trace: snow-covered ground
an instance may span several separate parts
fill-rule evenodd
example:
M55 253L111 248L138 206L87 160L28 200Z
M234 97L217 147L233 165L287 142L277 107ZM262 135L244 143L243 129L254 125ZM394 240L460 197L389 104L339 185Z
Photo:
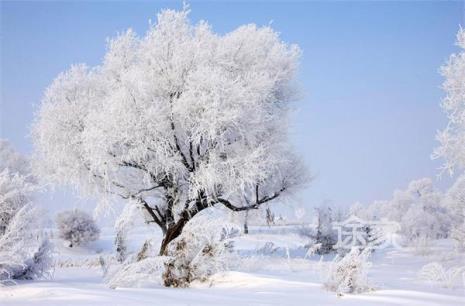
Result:
M99 241L85 248L69 249L56 242L57 262L53 279L38 281L20 281L17 285L0 288L0 305L113 305L285 305L465 305L465 292L463 287L448 288L418 280L417 273L423 265L432 261L439 261L445 265L463 262L464 258L451 252L444 257L444 249L452 248L449 241L439 241L427 256L414 255L413 250L405 249L400 250L392 249L377 251L372 256L373 266L369 273L374 290L365 294L337 296L334 292L326 291L321 284L320 267L333 256L326 256L321 263L319 257L304 258L306 240L291 230L280 231L252 229L251 234L236 238L235 245L239 255L232 271L217 274L207 283L194 283L191 288L183 289L166 288L156 284L146 284L141 288L123 288L111 289L103 282L101 269L97 259L102 255L109 255L112 251L113 235L111 229L105 229ZM144 228L138 228L131 233L131 249L137 249L146 238L155 234ZM267 242L272 242L274 251L269 253L270 247L264 248Z

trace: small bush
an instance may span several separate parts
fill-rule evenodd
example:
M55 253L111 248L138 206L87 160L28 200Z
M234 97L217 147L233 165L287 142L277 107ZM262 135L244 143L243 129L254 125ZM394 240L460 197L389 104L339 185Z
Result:
M329 265L328 269L324 271L324 279L325 277L324 287L329 290L335 292L339 295L346 293L359 293L370 290L371 288L368 284L367 271L371 264L368 259L372 251L368 248L361 250L354 248L343 257L337 256Z
M418 274L418 278L425 281L439 284L444 287L450 288L454 288L461 278L463 281L463 285L465 288L465 266L452 267L447 269L441 264L437 262L432 262L422 267Z
M116 267L116 271L105 272L107 280L107 282L110 288L125 287L149 287L158 286L163 283L162 274L167 257L156 256L158 257L149 257L139 261L131 262Z
M82 245L87 243L98 239L100 231L93 219L86 213L80 210L74 209L75 210L66 211L61 213L57 215L56 223L57 223L59 233L59 237L64 240L68 243L70 247Z

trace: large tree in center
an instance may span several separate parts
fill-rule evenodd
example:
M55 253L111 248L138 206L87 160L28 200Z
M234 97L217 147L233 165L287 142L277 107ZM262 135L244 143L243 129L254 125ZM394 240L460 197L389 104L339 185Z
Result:
M156 25L151 25L145 36L140 38L130 30L109 41L108 50L101 65L93 68L78 64L57 77L47 90L39 109L33 129L36 151L36 160L44 177L54 182L78 186L80 190L101 195L116 195L128 200L129 205L139 205L165 235L159 253L164 254L167 244L180 235L185 224L199 212L211 206L222 205L234 211L257 209L262 205L294 191L306 181L305 169L293 152L288 141L288 126L290 103L295 97L294 77L300 52L298 46L285 44L270 27L243 26L223 36L213 33L206 22L190 25L187 10L179 11L166 10L159 13Z

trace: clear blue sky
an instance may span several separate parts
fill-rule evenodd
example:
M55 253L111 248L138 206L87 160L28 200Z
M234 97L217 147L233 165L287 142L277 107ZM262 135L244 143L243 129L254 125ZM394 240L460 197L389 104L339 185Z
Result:
M297 106L292 136L297 148L305 158L316 177L312 185L300 195L301 201L309 205L317 204L326 199L341 205L347 205L357 200L367 203L373 200L389 198L395 188L403 187L412 179L427 176L435 177L440 162L429 160L435 144L434 133L445 126L446 120L438 105L443 94L440 88L442 79L437 70L452 52L458 51L453 42L459 25L465 26L465 5L463 1L433 2L259 2L191 1L191 20L206 19L218 33L225 33L245 23L272 24L285 41L299 44L304 49L299 78L304 96ZM0 136L9 139L22 153L29 153L32 148L28 133L35 105L39 102L44 90L56 75L74 63L84 62L90 65L99 64L105 52L105 39L130 27L141 35L146 31L149 19L155 20L156 12L163 8L181 8L181 2L106 2L1 2L1 81ZM447 185L447 180L437 183L441 186Z

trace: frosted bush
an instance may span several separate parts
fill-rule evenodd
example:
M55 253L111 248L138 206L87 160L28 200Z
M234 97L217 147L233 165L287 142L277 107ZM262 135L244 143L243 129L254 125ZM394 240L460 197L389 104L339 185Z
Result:
M139 213L139 207L133 203L129 202L125 206L122 212L116 221L115 224L116 235L114 243L116 248L117 260L121 263L125 261L128 256L127 237L130 230L134 225L135 220L136 220L140 217Z
M439 283L442 287L453 288L461 279L465 280L465 266L453 267L447 269L441 264L437 262L432 262L422 267L418 274L419 279L430 282ZM465 281L463 285L465 288Z
M276 253L279 249L279 247L275 246L274 242L268 241L262 247L258 248L256 252L257 252L258 255L270 256Z
M94 241L99 238L100 231L93 219L85 212L74 209L75 210L66 211L61 213L57 215L56 221L60 238L64 240L68 243L69 247L78 246L89 242Z
M50 268L52 265L52 250L47 238L41 229L42 225L40 216L41 211L29 204L22 207L19 211L15 213L11 221L7 226L5 232L0 237L0 284L14 283L14 279L33 279L50 276Z
M166 257L150 257L121 266L119 266L117 270L112 273L108 280L108 284L110 288L125 287L144 287L156 285L160 285L163 283L162 274L164 270L164 266L167 259Z
M163 275L164 286L173 287L187 287L192 282L196 280L201 281L205 281L213 274L227 269L232 257L232 243L230 234L235 233L239 230L235 225L224 225L223 223L205 218L201 217L195 223L191 222L184 229L182 235L171 243L168 248L168 256L170 257L165 264L165 271Z
M13 283L17 279L33 279L49 275L51 264L51 249L43 230L42 217L43 213L32 203L33 194L37 188L35 180L31 175L28 161L23 157L15 152L8 142L0 139L0 285Z
M371 263L368 260L372 250L368 248L361 250L354 248L343 257L337 256L335 258L332 262L328 264L327 268L322 270L322 275L324 279L324 287L329 290L335 292L339 295L347 293L359 293L373 289L369 285L367 275L367 270L371 267Z

